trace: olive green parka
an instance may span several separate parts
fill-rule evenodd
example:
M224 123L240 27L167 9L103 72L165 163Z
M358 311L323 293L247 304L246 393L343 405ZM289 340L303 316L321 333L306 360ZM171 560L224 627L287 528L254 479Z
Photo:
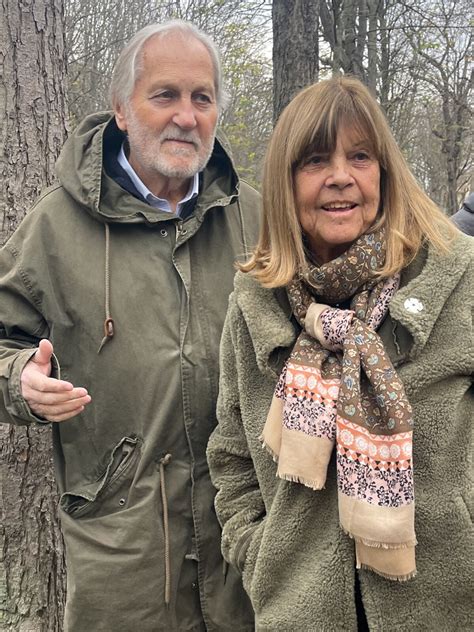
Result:
M53 425L55 465L60 492L60 516L66 545L68 582L65 630L72 632L144 632L181 630L239 631L253 630L253 613L237 572L225 566L220 553L220 531L213 505L215 491L210 481L205 453L208 438L216 423L215 412L218 384L218 346L235 270L233 262L251 249L258 231L259 194L239 180L221 140L216 141L213 155L202 175L197 207L186 219L150 207L119 186L102 167L108 142L120 143L122 138L108 112L88 117L66 143L56 169L60 183L45 192L0 253L0 421L21 424L38 421L21 396L20 375L41 337L51 339L57 360L54 374L88 389L93 401L74 419ZM114 334L103 343L105 318L112 318Z
M216 508L223 527L222 551L231 564L240 570L255 611L256 629L266 632L356 632L354 542L339 528L335 458L330 461L325 489L316 492L300 484L276 478L276 464L259 441L278 376L298 334L284 290L264 289L250 276L238 272L223 333L221 353L221 383L218 404L219 423L210 440L208 454L211 475L217 487ZM417 577L405 582L390 581L368 570L359 571L362 600L371 632L465 632L474 629L472 494L472 437L474 410L472 376L474 369L473 330L474 278L474 239L459 235L448 257L422 251L417 260L402 272L402 281L379 333L403 383L414 412L413 460L414 464Z

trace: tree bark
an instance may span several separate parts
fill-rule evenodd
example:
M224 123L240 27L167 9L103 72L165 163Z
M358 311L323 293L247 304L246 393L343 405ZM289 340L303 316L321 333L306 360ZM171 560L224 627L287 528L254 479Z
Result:
M0 158L0 238L2 243L7 240L43 187L52 182L53 166L66 135L64 20L62 0L4 0L0 6L0 130L2 142ZM1 467L2 526L0 532L2 552L0 559L0 630L20 632L51 632L61 630L65 592L63 543L58 524L56 487L52 471L51 428L19 427L0 425Z
M319 54L318 37L319 15L319 0L295 0L291 2L287 0L274 0L272 7L273 33L273 41L274 121L275 123L281 111L289 102L293 96L303 88L317 81L319 72Z

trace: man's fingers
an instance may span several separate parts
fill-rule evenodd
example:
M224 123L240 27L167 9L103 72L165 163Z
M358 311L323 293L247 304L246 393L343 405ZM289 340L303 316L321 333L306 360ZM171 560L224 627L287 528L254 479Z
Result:
M45 393L56 393L69 392L74 390L74 386L70 382L48 377L37 371L32 371L28 372L25 370L22 375L22 381L24 389L28 388L34 391Z
M51 404L47 404L40 402L32 402L30 405L31 410L36 414L50 421L57 421L59 417L67 418L76 414L82 410L91 400L90 394L85 396L61 402L55 402Z
M42 416L46 419L51 422L60 422L68 420L80 413L84 410L84 406L80 406L82 407L77 408L72 411L65 413L56 415Z
M25 392L26 397L31 404L44 405L46 406L57 405L86 398L87 399L86 403L91 400L86 389L81 387L75 388L71 390L54 392L48 391L43 392L26 387Z
M70 382L49 377L51 372L51 357L53 353L53 346L49 340L42 339L34 355L24 368L21 375L21 385L22 395L33 413L49 421L63 421L71 418L80 413L92 399L84 387L76 387Z
M35 354L32 359L34 363L41 364L47 364L51 361L51 357L53 353L53 346L49 340L43 338L40 342L37 350Z

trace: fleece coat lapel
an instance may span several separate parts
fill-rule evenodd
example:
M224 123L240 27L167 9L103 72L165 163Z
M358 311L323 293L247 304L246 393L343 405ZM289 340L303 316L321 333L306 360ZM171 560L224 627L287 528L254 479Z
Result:
M235 279L235 287L238 304L246 322L254 347L258 368L262 373L271 377L277 378L284 362L296 340L297 332L291 318L291 312L284 289L273 290L261 287L253 277L238 272Z

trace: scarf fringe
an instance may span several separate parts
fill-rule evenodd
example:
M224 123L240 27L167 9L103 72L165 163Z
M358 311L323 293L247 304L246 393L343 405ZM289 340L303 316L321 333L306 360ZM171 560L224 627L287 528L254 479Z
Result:
M416 546L417 542L416 538L413 539L406 542L392 544L392 543L389 544L377 541L370 540L356 536L340 525L341 528L345 534L355 541L360 543L366 546L374 548L381 548L389 550L405 549Z
M277 476L281 479L292 482L302 484L306 487L310 488L315 491L321 490L325 488L325 485L309 479L300 476L283 473L277 472Z
M356 569L361 569L376 573L378 575L383 577L388 580L402 582L407 581L413 578L417 575L417 571L415 570L410 573L403 575L393 575L386 573L384 573L371 566L364 564L358 564Z
M280 479L295 483L303 484L305 486L312 489L312 490L317 491L324 489L325 487L324 483L322 483L296 475L283 473L277 471L276 476ZM273 451L269 445L265 441L262 436L258 438L262 443L261 448L267 450L272 457L274 462L278 463L278 459L279 455Z
M262 449L266 449L268 453L272 456L274 462L278 463L278 460L279 456L265 441L262 435L261 437L260 435L259 440L261 443L261 447Z

